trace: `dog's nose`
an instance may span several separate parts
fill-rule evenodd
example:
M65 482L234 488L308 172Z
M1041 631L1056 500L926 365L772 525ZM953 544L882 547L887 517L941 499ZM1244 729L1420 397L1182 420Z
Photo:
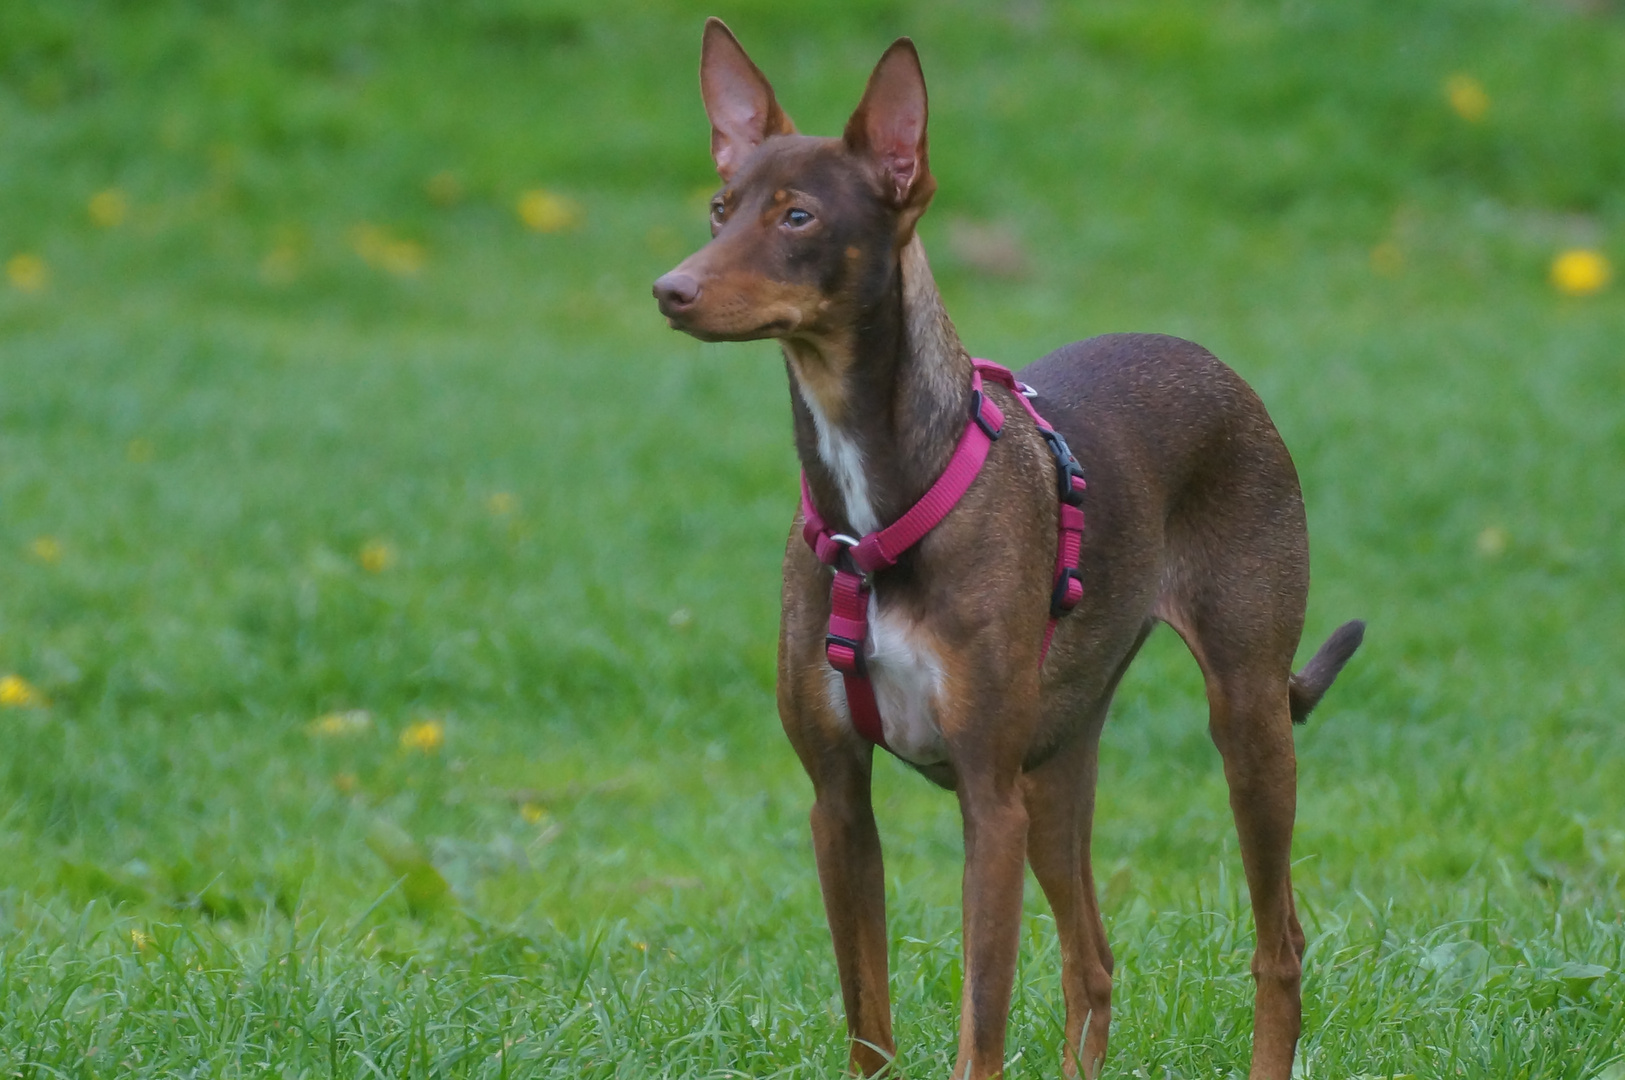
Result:
M654 283L653 293L663 313L669 315L681 312L691 307L699 297L700 287L698 282L691 274L672 272L662 276Z

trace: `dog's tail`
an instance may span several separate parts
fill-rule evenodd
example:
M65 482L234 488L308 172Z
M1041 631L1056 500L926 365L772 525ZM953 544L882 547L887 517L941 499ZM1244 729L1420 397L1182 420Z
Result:
M1297 724L1305 723L1309 715L1363 641L1365 623L1361 620L1353 620L1342 625L1331 635L1302 670L1292 676L1289 681L1289 701L1292 721Z

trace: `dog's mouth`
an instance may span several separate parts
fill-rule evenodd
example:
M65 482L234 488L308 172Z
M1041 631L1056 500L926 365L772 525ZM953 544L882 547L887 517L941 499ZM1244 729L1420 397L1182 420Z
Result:
M706 342L741 342L783 337L794 331L802 322L800 312L787 305L776 305L764 313L774 317L741 325L745 320L728 318L731 313L707 310L697 303L674 304L661 297L658 304L670 327ZM736 314L753 314L746 311L740 311Z
M685 316L667 314L666 318L670 328L683 332L701 341L710 343L729 342L746 342L787 336L794 326L787 320L778 320L745 330L715 329L692 323Z

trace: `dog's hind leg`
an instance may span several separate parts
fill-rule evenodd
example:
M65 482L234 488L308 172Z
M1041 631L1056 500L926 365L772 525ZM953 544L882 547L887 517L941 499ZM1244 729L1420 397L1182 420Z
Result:
M1291 845L1296 805L1296 767L1290 699L1291 655L1299 634L1306 576L1289 560L1277 576L1255 566L1255 573L1209 575L1201 595L1171 609L1168 620L1186 641L1203 670L1210 711L1210 733L1222 757L1256 929L1256 947L1251 966L1256 984L1251 1080L1289 1080L1301 1023L1301 979L1304 936L1295 912L1290 873Z
M1296 766L1285 672L1228 671L1208 680L1211 735L1221 752L1255 921L1256 943L1251 969L1256 981L1253 1055L1250 1076L1255 1080L1288 1080L1301 1027L1301 972L1305 939L1295 911L1290 872L1291 844L1296 802Z

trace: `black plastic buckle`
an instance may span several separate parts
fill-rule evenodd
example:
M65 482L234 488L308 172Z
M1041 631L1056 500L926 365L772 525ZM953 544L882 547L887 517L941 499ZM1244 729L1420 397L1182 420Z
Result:
M1068 585L1073 580L1081 581L1081 576L1073 566L1063 567L1052 592L1050 608L1050 617L1057 619L1062 617L1075 606L1067 604Z
M832 645L839 645L850 649L854 658L853 666L850 673L862 677L867 677L866 662L863 651L863 643L836 634L826 634L826 658L836 670L844 675L850 672L835 664L828 651Z
M997 441L1002 433L1002 427L994 428L983 414L984 395L982 390L976 388L973 392L971 404L971 418L977 425L986 434L990 441Z
M1074 478L1082 478L1083 474L1080 466L1070 450L1063 436L1053 429L1041 429L1041 433L1045 439L1055 460L1058 486L1057 496L1060 501L1075 506L1082 505L1083 494L1072 482Z

